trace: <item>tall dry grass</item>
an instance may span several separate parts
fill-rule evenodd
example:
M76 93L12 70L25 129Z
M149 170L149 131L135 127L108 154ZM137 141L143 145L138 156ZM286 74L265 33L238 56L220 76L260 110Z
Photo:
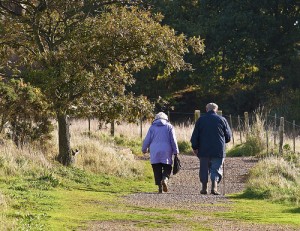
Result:
M281 157L272 156L263 159L251 170L247 185L246 191L258 197L269 199L273 201L287 202L292 203L298 205L300 204L300 193L299 189L300 181L300 172L299 166L295 165L295 163L287 160ZM295 161L299 163L300 157Z
M97 121L91 120L91 126L92 128L89 135L88 125L87 121L83 120L73 120L70 127L71 141L71 146L80 150L79 154L77 155L76 160L75 166L81 169L87 170L94 173L98 173L109 174L124 177L135 177L143 175L143 164L136 160L135 157L129 148L125 148L117 146L112 140L106 139L103 135L109 136L109 129L105 129L99 130Z
M130 149L119 147L111 140L107 139L103 139L103 134L107 134L107 131L96 129L91 130L91 137L88 136L87 121L77 120L72 122L70 127L71 141L71 148L78 148L80 151L76 158L75 166L81 169L87 170L91 172L98 173L108 174L127 177L133 177L142 175L143 169L143 165L136 160ZM54 120L54 124L56 128L52 135L53 139L49 143L42 147L36 146L25 146L21 149L17 148L14 143L9 140L4 140L3 144L0 145L0 176L13 176L30 174L31 175L38 175L52 168L55 159L58 153L58 139L57 126ZM98 126L95 122L94 126Z
M0 145L0 176L11 176L31 174L37 174L44 171L46 169L50 169L52 165L50 161L46 158L45 154L42 150L26 146L21 149L17 148L14 143L7 139L4 144Z
M115 134L116 136L121 135L126 137L130 139L138 139L142 137L143 138L146 136L147 132L150 127L152 122L148 121L143 121L142 126L142 134L141 131L141 127L140 123L128 123L124 122L115 125ZM189 142L194 126L193 124L189 125L181 124L172 125L174 126L175 133L178 141L185 141ZM91 128L91 132L98 132L99 130L103 133L109 135L111 126L110 124L104 124L100 130L99 127L99 123L98 120L91 120L90 126ZM71 124L72 129L83 132L83 131L88 132L88 121L86 120L74 120Z
M142 126L138 123L127 123L125 122L115 125L115 136L120 136L124 137L128 139L139 140L143 140L145 137L151 125L152 121L143 121ZM170 123L173 125L176 137L179 144L183 143L185 146L190 144L190 139L194 128L194 124L186 124L182 123L178 124L174 124ZM104 124L99 131L99 124L98 120L90 120L90 129L91 133L99 132L108 136L110 135L110 124ZM83 132L83 131L87 132L89 131L88 126L88 120L77 120L72 122L72 127L76 130ZM235 131L235 144L240 143L239 134ZM229 151L234 145L232 141L225 145ZM243 133L243 140L245 140L245 137Z

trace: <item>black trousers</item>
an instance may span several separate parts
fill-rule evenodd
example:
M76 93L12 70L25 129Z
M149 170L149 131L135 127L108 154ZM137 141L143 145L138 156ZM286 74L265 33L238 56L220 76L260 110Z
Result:
M171 173L172 169L172 165L168 164L159 163L155 164L152 164L152 167L154 175L155 183L156 185L160 185L163 178L165 177L170 178Z

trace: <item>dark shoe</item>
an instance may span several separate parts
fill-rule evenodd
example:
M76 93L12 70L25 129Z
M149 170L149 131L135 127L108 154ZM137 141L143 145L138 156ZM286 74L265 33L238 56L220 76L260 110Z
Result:
M218 192L218 186L216 185L218 185L217 181L212 181L212 185L211 194L215 195L219 195L222 193Z
M161 182L162 187L163 191L164 192L168 192L168 186L167 185L168 179L166 176Z
M200 194L207 194L208 193L207 190L207 183L202 183L202 188L200 192Z
M201 189L200 194L206 194L209 193L205 190L202 190Z
M158 193L162 193L162 185L159 185L158 188Z

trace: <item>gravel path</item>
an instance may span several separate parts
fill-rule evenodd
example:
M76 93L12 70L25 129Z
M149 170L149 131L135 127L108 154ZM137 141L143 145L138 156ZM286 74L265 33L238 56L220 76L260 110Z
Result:
M226 158L225 163L225 176L219 187L219 191L223 194L218 196L212 195L200 195L200 184L198 175L199 167L199 161L197 157L193 156L181 155L180 159L184 168L176 175L171 177L169 181L169 192L160 194L155 192L149 193L138 193L130 195L125 198L125 203L129 206L134 206L144 208L182 209L187 210L201 211L204 215L214 211L228 210L227 203L233 203L226 198L226 194L241 192L245 186L245 181L250 168L256 164L257 160L252 157L230 158ZM236 231L240 230L247 231L277 231L296 230L289 226L268 225L247 223L222 219L205 215L189 218L196 222L202 224L209 230L224 231ZM175 223L171 225L152 228L142 228L138 222L120 221L106 221L102 222L95 222L87 229L92 231L101 230L141 230L174 230L178 231L195 230L194 228ZM145 211L141 213L147 213L151 216L151 212ZM210 192L210 183L207 190Z
M225 188L225 194L240 192L244 189L244 185L247 174L249 170L257 161L253 157L231 158L225 158L225 175L224 179L219 186L219 191L223 194L219 196L207 194L209 195L200 195L200 185L198 173L199 171L199 161L197 157L193 156L182 155L180 157L183 167L181 172L171 177L169 181L169 192L161 194L153 193L141 193L130 195L127 200L132 204L143 206L151 205L168 207L171 206L178 206L182 208L189 208L195 204L202 203L226 202L227 200L223 193ZM210 181L208 187L208 192L210 192Z

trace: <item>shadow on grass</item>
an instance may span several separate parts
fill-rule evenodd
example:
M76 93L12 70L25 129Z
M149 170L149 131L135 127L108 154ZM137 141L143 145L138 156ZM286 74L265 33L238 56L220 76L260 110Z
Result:
M256 200L264 200L270 197L270 195L269 191L255 191L248 189L246 189L243 193L237 194L233 194L229 196L232 199L239 199ZM282 212L287 213L293 213L297 214L300 213L300 207L296 208L286 209ZM282 204L286 204L277 201L277 202L274 203Z
M269 192L268 190L264 191L255 191L250 189L246 189L243 193L230 195L230 198L237 199L247 199L251 200L251 199L255 200L259 199L260 200L265 199L269 197Z
M284 211L284 212L289 213L300 213L300 207L296 208L290 209Z

